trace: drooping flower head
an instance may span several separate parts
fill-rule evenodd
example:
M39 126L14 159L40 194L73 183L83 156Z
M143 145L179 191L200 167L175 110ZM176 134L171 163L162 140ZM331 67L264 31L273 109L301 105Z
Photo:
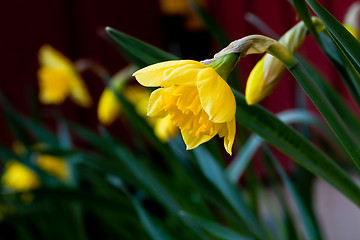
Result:
M189 60L177 60L158 63L141 69L133 74L140 84L147 87L161 87L151 93L147 111L148 116L162 118L169 117L172 123L180 128L183 139L188 149L192 149L218 135L224 138L224 145L227 152L231 155L236 130L235 117L236 105L234 96L229 86L225 80L235 65L238 59L238 54L230 54L220 58L216 61L209 65L204 64L200 62Z
M77 71L71 61L49 45L45 45L40 48L39 55L38 53L40 68L38 72L39 88L40 88L39 97L40 101L44 104L61 104L69 96L74 102L83 107L89 107L91 104L91 99L85 84Z
M130 77L129 70L132 74L134 68L130 68L122 71L115 75L112 79L109 87L104 90L100 98L98 106L98 118L101 123L105 125L109 125L114 122L116 118L120 116L122 111L122 107L120 102L114 91L119 94L123 96L134 106L137 113L138 114L146 119L150 126L154 127L154 133L161 141L166 142L170 138L176 136L178 132L178 128L170 122L170 118L158 119L149 118L147 115L147 107L149 102L150 92L143 87L136 85L126 85L127 81Z
M246 100L249 105L255 104L259 102L264 98L270 94L278 83L282 76L286 68L285 66L279 59L268 53L255 65L248 78L245 92L245 96ZM286 47L290 53L295 53L299 47L300 47L308 33L308 29L302 20L287 32L279 39L279 43ZM323 31L324 27L321 21L317 18L313 18L313 23L317 31L319 32Z

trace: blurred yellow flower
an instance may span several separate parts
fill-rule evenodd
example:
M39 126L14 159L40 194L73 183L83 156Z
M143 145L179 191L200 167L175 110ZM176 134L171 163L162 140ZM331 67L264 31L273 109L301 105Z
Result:
M21 163L17 161L13 160L8 161L5 166L5 171L1 179L1 183L6 186L13 188L16 191L28 191L36 188L40 186L40 180L36 173Z
M97 112L98 118L101 123L105 125L109 125L114 122L116 118L120 115L121 111L121 106L117 98L111 89L106 88L100 97L98 105Z
M237 61L238 55L231 54L223 57L210 65L206 65L197 61L187 60L178 60L159 63L141 69L133 74L141 85L148 87L161 87L151 93L147 111L148 116L161 118L169 116L172 123L180 128L183 139L188 149L192 149L209 140L217 134L221 137L224 137L224 146L227 152L231 155L236 130L235 117L236 105L234 96L229 86L225 80Z
M139 115L145 117L149 124L154 127L154 132L157 137L162 141L167 141L168 139L177 136L178 128L172 124L169 118L165 119L153 119L147 117L147 108L149 100L150 92L145 89L145 88L137 86L125 86L121 91L124 97L132 104ZM98 117L100 122L105 125L110 125L120 115L122 110L121 105L119 101L111 89L106 88L103 92L100 98L98 108Z
M37 166L41 169L59 179L65 181L69 179L69 175L70 175L68 166L66 162L63 158L55 157L56 156L46 155L42 154L37 157Z
M38 72L39 86L40 89L39 96L40 101L44 104L60 104L69 96L74 102L83 107L89 107L91 104L91 99L85 84L73 65L69 59L68 59L55 49L48 45L45 45L40 48L38 56L39 58L40 68Z

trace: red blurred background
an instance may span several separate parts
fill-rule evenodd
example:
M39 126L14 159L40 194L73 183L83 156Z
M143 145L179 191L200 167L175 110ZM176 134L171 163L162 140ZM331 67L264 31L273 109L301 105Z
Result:
M73 60L81 58L91 58L107 68L110 73L114 73L128 64L112 45L100 36L104 26L110 26L131 35L165 50L172 51L184 58L191 58L197 60L209 58L218 50L214 41L205 29L197 27L187 27L185 17L166 14L161 9L158 0L137 1L113 0L96 1L92 0L55 0L49 1L36 0L32 1L0 1L0 29L1 33L0 44L0 85L1 90L14 106L27 115L31 114L31 101L37 94L37 78L36 74L38 67L37 52L41 45L46 43L51 45ZM298 21L290 2L283 0L262 1L258 0L226 0L220 1L212 0L207 2L207 10L225 29L232 41L250 34L263 34L243 18L246 13L252 13L259 17L280 36ZM295 103L294 91L296 83L287 73L272 96L261 103L273 112L277 112L294 107ZM348 95L343 85L338 82L338 76L324 56L309 37L299 52L317 65L329 78L338 89ZM61 108L67 116L86 126L95 126L97 122L95 106L90 111L77 106L68 100ZM330 0L321 2L335 17L341 21L352 0ZM85 73L84 77L92 95L95 105L98 99L103 88L103 84L97 77L90 73ZM246 79L250 71L260 56L251 56L242 60L239 67L242 77ZM9 145L13 142L4 122L3 112L0 107L0 144ZM47 119L51 113L50 107L42 106L42 118Z

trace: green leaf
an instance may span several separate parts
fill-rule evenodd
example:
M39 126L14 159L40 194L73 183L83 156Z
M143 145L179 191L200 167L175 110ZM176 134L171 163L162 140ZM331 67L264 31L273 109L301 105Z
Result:
M230 229L219 224L218 223L203 219L188 213L181 211L180 214L181 217L190 220L201 227L204 230L214 236L224 240L249 240L254 238L252 238L246 237L233 230Z
M145 210L138 201L134 200L133 199L133 203L136 211L144 227L147 232L151 237L154 240L169 240L171 239L160 226L156 223L154 221Z
M136 65L141 68L149 65L157 63L162 61L175 60L179 59L179 58L171 54L161 50L155 47L141 41L126 34L116 30L110 27L106 27L105 30L115 42L120 49L128 60Z
M237 182L241 176L259 147L260 147L263 142L263 139L256 135L252 135L246 142L241 149L234 158L232 162L228 165L227 169L227 173L229 178L232 182ZM310 125L313 125L323 130L326 134L329 130L323 124L320 119L318 119L315 115L308 111L304 110L289 110L277 114L277 117L286 124L299 123Z
M266 152L265 150L266 157L271 161L278 173L284 184L284 185L292 199L293 199L296 210L297 216L299 216L300 223L306 239L310 240L314 240L319 239L319 235L314 227L314 224L311 218L307 208L305 206L300 196L295 187L288 177L283 169L275 157L268 148Z
M239 123L257 134L276 147L291 158L296 162L307 169L314 174L322 178L345 195L347 197L357 205L360 206L360 189L337 164L312 144L288 126L260 106L248 106L243 96L233 89L237 104L236 119Z
M246 225L248 227L252 234L263 239L267 239L267 238L264 232L261 228L255 217L246 204L240 193L236 188L236 186L229 181L226 176L224 171L220 167L213 157L202 146L198 146L197 148L193 150L194 152L200 168L207 179L222 193L224 197L234 209L238 215Z
M26 133L30 133L37 137L37 141L57 146L58 142L56 138L53 133L52 133L43 126L36 122L31 120L24 116L15 109L5 97L1 91L0 93L0 102L3 108L4 108L5 114L17 138L26 144L27 142L26 137Z
M344 100L334 88L330 86L329 81L321 76L318 71L315 70L311 65L301 58L297 58L297 59L312 78L314 81L322 91L327 98L338 113L350 128L353 134L357 137L355 138L360 139L360 122L358 117L354 114L353 109L350 108L348 103L344 101ZM353 94L354 97L358 94Z
M346 55L349 55L356 64L358 70L360 67L360 51L357 51L360 49L360 45L359 41L352 36L352 34L347 31L345 27L343 27L341 23L336 19L323 7L315 0L305 0L318 17L320 18L327 29L331 34L332 37L337 40L337 43L341 45L344 49L346 51Z
M287 66L289 70L305 91L314 104L332 129L335 134L338 138L357 167L360 168L360 150L358 146L358 141L353 135L347 125L336 111L329 101L320 89L314 82L311 77L298 62L290 66Z
M292 2L296 10L296 13L300 15L301 19L303 20L312 36L314 37L317 42L317 43L321 45L321 42L318 35L316 30L311 19L311 15L310 14L307 6L304 0L292 0Z

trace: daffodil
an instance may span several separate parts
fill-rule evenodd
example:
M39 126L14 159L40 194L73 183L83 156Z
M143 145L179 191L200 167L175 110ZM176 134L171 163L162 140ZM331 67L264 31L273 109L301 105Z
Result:
M209 65L199 62L191 60L177 60L158 63L141 69L133 74L140 84L147 87L161 87L151 93L147 111L148 116L162 118L169 116L172 123L180 128L183 139L188 149L193 149L217 135L224 138L224 146L227 152L231 155L236 130L235 117L236 105L234 96L229 86L225 80L235 65L238 59L238 54L229 54L218 59Z
M248 78L245 92L245 96L246 100L249 105L256 104L271 93L281 78L286 68L284 64L276 57L268 53L255 65ZM300 47L308 33L308 30L305 24L301 21L287 32L279 39L279 43L286 47L290 53L294 53ZM322 31L324 27L321 21L317 18L313 18L313 22L315 27L318 32Z
M55 49L48 45L45 45L40 48L38 56L39 58L40 68L38 72L39 88L40 88L39 97L40 101L45 104L61 104L69 96L74 102L83 107L89 107L91 104L91 98L84 82L69 59L68 59Z
M36 173L29 168L27 167L23 164L19 162L14 160L11 160L5 164L5 171L1 179L1 183L5 186L10 187L16 191L27 191L32 190L40 186L41 183L39 178Z

